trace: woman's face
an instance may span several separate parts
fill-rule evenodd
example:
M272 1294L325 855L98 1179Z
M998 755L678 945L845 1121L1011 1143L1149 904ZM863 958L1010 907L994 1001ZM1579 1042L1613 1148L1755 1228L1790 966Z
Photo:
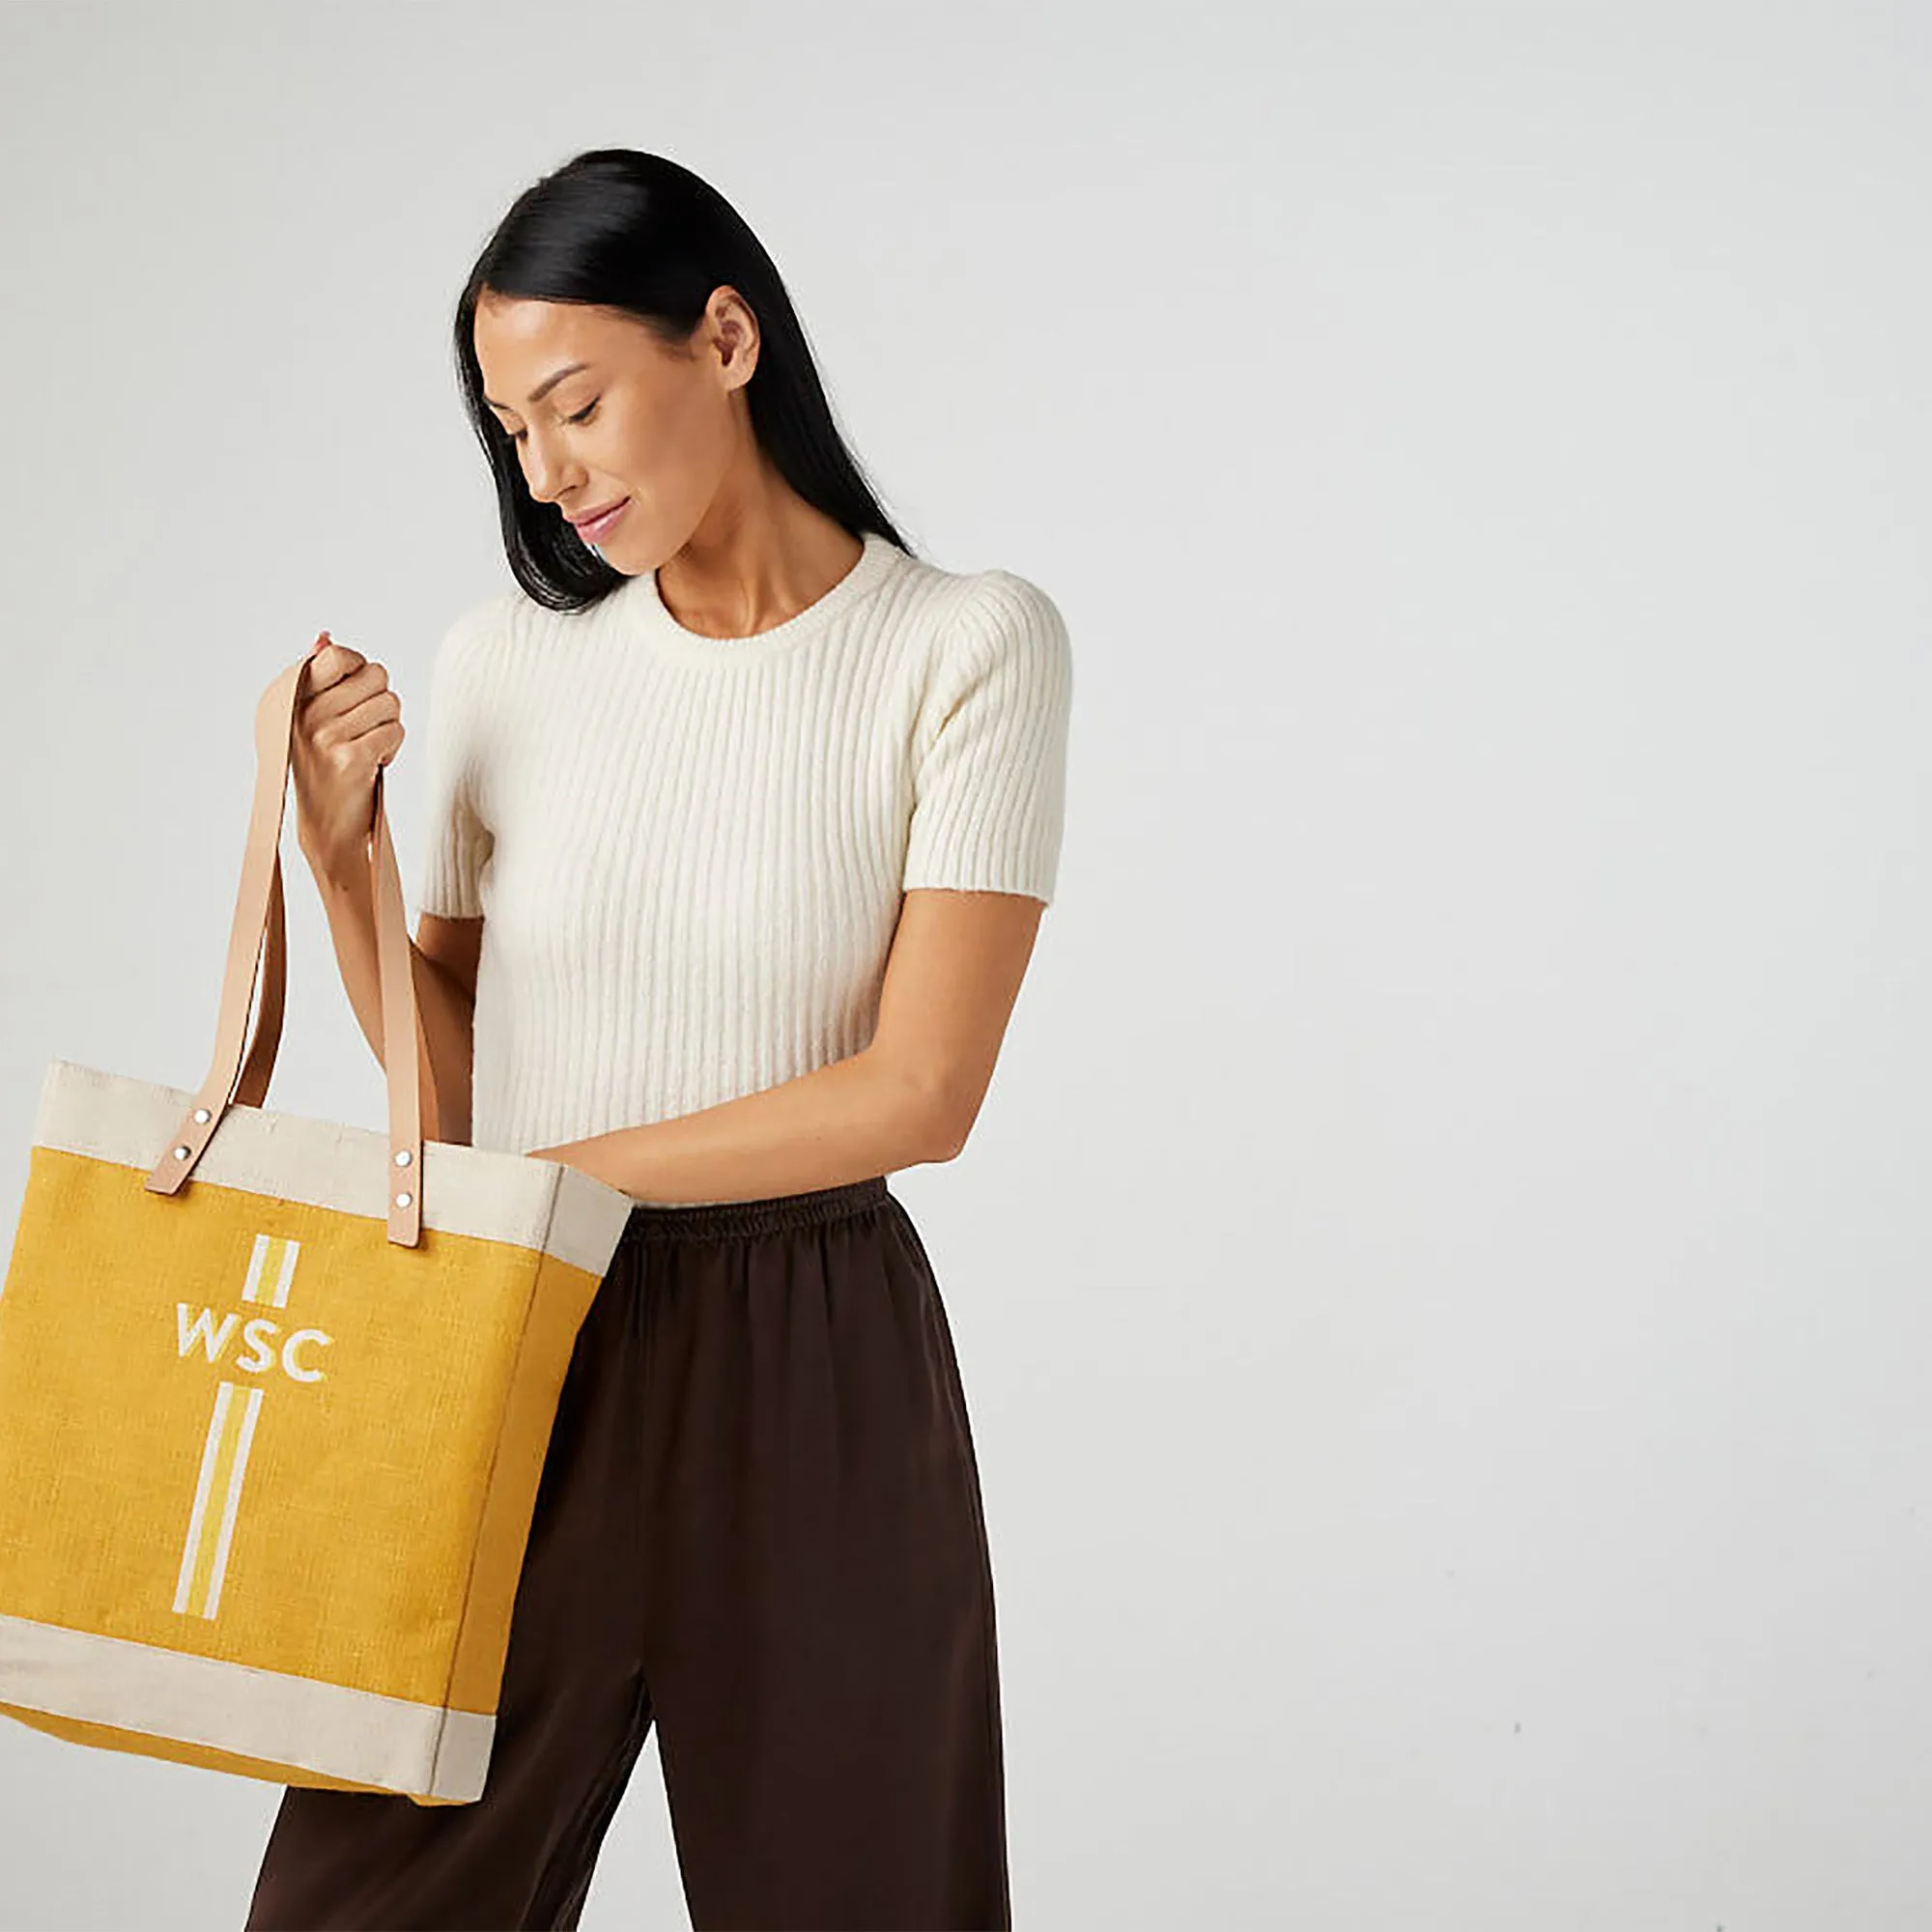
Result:
M526 486L538 501L554 502L612 567L633 577L655 569L679 552L696 531L750 438L748 410L736 395L755 365L755 324L732 291L721 287L685 349L668 348L634 316L602 307L497 296L485 289L475 311L473 341L491 409L515 442Z

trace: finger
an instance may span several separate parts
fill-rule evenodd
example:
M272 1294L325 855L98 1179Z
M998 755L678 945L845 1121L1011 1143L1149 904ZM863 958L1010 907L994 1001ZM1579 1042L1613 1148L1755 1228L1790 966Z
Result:
M327 749L338 769L371 773L376 767L388 764L400 750L404 736L404 728L399 721L389 720L347 739L337 741Z
M403 740L403 728L399 722L390 722L351 739L327 741L316 748L324 769L345 783L353 779L358 788L369 781L378 767L388 763L400 750Z
M362 704L388 692L385 668L372 661L358 661L355 666L323 689L312 693L303 702L304 727L313 735L357 709Z
M401 717L401 702L398 694L385 689L355 703L330 723L332 732L347 742L366 736L371 732L396 724Z
M384 689L358 700L353 698L334 711L320 710L310 718L308 725L311 740L320 748L338 749L355 745L371 732L396 724L400 720L401 705L398 694ZM326 708L336 695L332 693L317 702Z
M312 665L334 665L338 667L345 663L353 667L363 661L362 654L335 639L325 629L310 646L308 655Z
M329 639L312 646L308 659L308 689L311 696L327 689L361 668L366 662L362 654Z

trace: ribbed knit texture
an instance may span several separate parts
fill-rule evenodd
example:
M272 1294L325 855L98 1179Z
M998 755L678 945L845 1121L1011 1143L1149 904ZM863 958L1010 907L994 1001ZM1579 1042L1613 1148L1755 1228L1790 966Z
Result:
M424 913L484 919L474 1027L472 1144L521 1151L675 1116L772 1086L861 1050L870 1039L902 890L933 886L1053 897L1062 839L1072 661L1063 617L1043 590L1009 572L950 573L867 532L862 558L829 592L786 622L746 639L710 639L677 624L646 572L582 612L551 612L516 588L485 599L452 623L437 652L424 739L429 819L419 904Z

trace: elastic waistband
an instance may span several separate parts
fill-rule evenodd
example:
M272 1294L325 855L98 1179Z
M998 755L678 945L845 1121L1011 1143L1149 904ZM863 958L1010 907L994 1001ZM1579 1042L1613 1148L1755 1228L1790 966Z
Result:
M640 1242L724 1238L763 1235L848 1218L877 1207L889 1199L886 1176L881 1175L828 1188L759 1199L693 1204L635 1204L620 1237L619 1247Z

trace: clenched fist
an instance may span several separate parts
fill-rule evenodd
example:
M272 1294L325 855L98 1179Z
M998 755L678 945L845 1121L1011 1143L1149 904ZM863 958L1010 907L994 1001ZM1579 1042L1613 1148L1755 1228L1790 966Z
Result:
M291 758L297 793L298 838L300 848L317 870L350 871L367 866L377 769L392 761L404 739L399 696L389 689L384 667L328 639L325 631L309 657L306 689L297 708Z

